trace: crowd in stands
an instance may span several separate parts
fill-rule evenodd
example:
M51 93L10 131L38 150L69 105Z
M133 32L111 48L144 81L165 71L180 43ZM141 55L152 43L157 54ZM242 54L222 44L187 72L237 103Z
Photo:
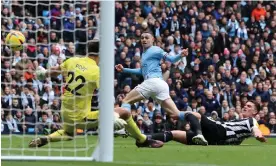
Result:
M244 105L248 100L256 100L261 106L261 111L255 117L261 125L271 133L276 133L276 16L276 1L270 1L209 1L182 1L137 1L115 2L115 30L114 48L115 64L121 64L127 68L141 68L140 62L143 51L140 42L141 31L150 30L155 38L154 45L161 47L171 56L179 54L181 49L189 48L189 56L183 58L178 62L173 64L164 61L160 62L164 78L170 87L170 95L180 111L196 111L211 117L218 121L228 121L243 118L241 113ZM1 34L2 38L1 49L1 73L2 87L1 104L2 132L25 132L29 133L40 132L51 132L62 127L60 124L62 120L60 113L60 96L62 92L63 76L39 80L34 71L38 66L49 67L59 65L66 59L76 55L86 55L86 42L94 38L96 30L99 8L99 2L80 0L73 5L67 1L62 0L58 3L51 4L43 1L33 5L19 1L6 2L2 4ZM132 115L143 133L154 133L172 129L190 130L190 125L170 118L166 115L158 103L150 99L133 104L131 108ZM141 76L115 72L114 89L115 107L120 106L123 99L128 92L144 80ZM12 29L21 31L26 37L27 43L22 51L11 52L4 44L5 35ZM95 91L92 110L97 108L97 96Z

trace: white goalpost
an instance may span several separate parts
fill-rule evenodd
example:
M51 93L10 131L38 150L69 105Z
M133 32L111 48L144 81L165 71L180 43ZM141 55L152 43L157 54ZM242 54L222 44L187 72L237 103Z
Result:
M100 51L101 55L100 64L100 72L101 76L100 83L100 94L99 98L100 104L100 115L99 144L93 156L94 156L95 160L107 162L113 161L113 147L114 143L113 130L113 115L114 107L113 102L114 88L113 84L114 80L114 49L113 51L114 45L114 33L115 19L114 14L115 16L114 0L110 1L101 1L100 26Z
M78 136L74 140L48 144L47 147L38 148L28 149L28 141L38 135L17 134L1 135L1 160L45 160L68 161L89 161L112 162L113 158L114 137L113 124L114 98L114 44L115 10L115 0L109 0L107 1L100 1L100 25L98 31L99 31L100 49L100 78L99 101L100 118L99 119L99 138L95 141L91 142L90 137L96 137L86 134ZM75 3L78 1L74 0L71 3ZM90 0L84 3L88 4ZM37 5L41 2L37 1ZM71 142L69 146L66 145ZM53 3L48 5L54 5Z

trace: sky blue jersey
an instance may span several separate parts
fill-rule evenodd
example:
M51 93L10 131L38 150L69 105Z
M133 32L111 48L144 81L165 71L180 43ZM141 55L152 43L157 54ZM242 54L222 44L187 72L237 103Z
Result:
M163 59L166 61L169 61L173 63L174 63L181 59L181 54L179 54L175 56L169 56L168 53L159 47L155 46L152 46L150 47L142 53L141 66L141 68L135 69L124 68L123 72L125 73L138 74L142 74L145 80L151 78L159 78L163 79L162 74L161 66L160 62L162 58Z

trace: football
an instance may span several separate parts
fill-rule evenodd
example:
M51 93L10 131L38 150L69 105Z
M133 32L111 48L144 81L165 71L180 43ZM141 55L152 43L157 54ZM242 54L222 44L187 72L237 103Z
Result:
M19 31L10 31L10 32L6 37L5 44L10 47L13 51L18 51L23 49L23 44L25 43L25 39L26 40L24 35Z

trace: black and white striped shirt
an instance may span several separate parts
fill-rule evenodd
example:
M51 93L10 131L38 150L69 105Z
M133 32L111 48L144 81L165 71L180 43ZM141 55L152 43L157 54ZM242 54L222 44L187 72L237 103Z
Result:
M253 118L244 118L246 119L235 120L227 122L215 122L225 128L226 132L226 136L225 140L223 140L222 144L234 145L238 145L242 143L245 139L251 137L252 135L252 129L254 126L258 127L258 125L257 121Z

